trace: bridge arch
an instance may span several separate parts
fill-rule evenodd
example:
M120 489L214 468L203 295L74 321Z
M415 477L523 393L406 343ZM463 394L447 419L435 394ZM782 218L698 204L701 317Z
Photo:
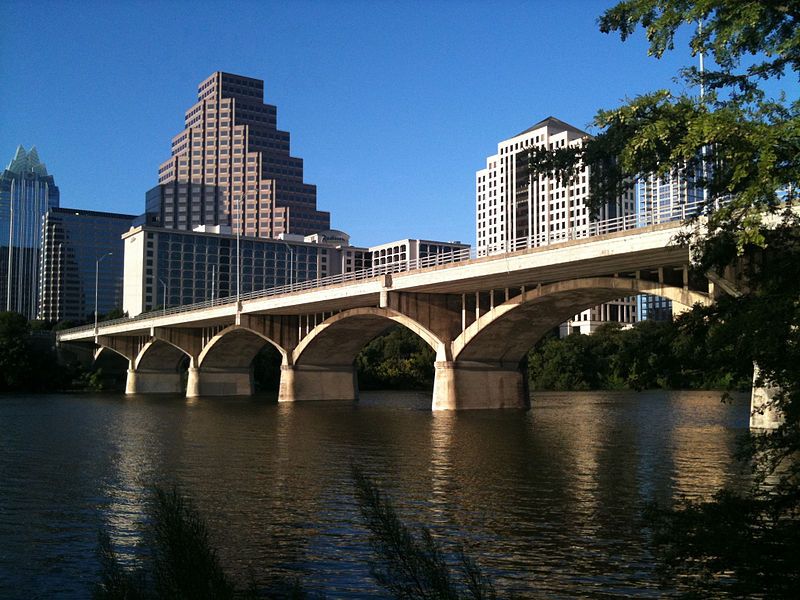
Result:
M352 365L357 355L366 344L379 335L394 323L401 324L416 334L438 354L444 351L444 344L436 335L413 319L402 313L388 308L362 307L342 311L330 317L318 325L303 338L292 354L292 364L334 365L339 366Z
M194 359L189 352L172 343L156 337L154 337L145 343L133 361L134 368L137 370L160 371L178 371L187 356L191 363Z
M290 356L286 349L275 341L254 329L235 324L229 326L215 334L205 345L199 355L197 363L199 368L249 368L253 360L260 350L267 344L272 345L280 354L284 365Z
M253 393L255 385L253 362L257 354L266 346L274 347L280 355L282 364L286 363L288 353L286 349L262 332L242 324L233 324L215 333L199 352L196 365L189 368L186 392L187 397L210 396L247 396Z
M93 354L92 371L104 387L108 385L110 389L116 389L125 384L128 371L132 365L131 358L121 351L110 347L101 345L97 347Z
M516 367L531 348L549 331L572 316L588 308L623 297L645 294L659 296L670 300L677 305L690 306L696 303L707 304L711 301L707 295L687 289L635 278L611 277L594 277L562 281L539 286L524 292L489 311L469 326L453 343L453 356L455 361L474 361L501 365L506 368Z
M358 384L354 364L357 355L365 345L395 323L403 325L418 335L437 353L437 357L446 355L447 347L436 335L413 319L394 309L371 307L361 307L340 312L320 323L304 337L292 353L292 362L282 366L279 401L312 400L355 400L358 396Z
M103 363L108 362L118 362L124 359L128 363L129 367L134 359L123 352L124 351L100 344L94 351L92 358L94 365L102 367Z

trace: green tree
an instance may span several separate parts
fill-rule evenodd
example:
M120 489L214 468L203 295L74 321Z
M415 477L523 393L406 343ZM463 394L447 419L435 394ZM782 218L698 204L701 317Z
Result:
M688 85L705 87L705 97L660 90L632 99L616 109L600 111L594 121L600 133L581 148L531 151L530 164L533 173L553 173L570 180L582 164L591 168L590 203L592 210L615 200L642 173L701 173L698 182L707 191L705 234L679 241L695 243L695 268L701 276L711 271L730 278L736 294L722 297L710 308L696 307L679 321L683 335L701 342L704 369L721 374L724 360L760 365L762 382L773 382L782 390L773 401L784 417L784 423L776 430L751 438L744 455L755 466L754 486L744 495L725 490L712 500L661 513L656 539L668 573L701 593L762 594L769 597L796 597L800 586L800 561L796 561L796 543L787 542L787 532L800 540L800 461L795 460L800 452L800 227L796 213L786 208L796 204L800 167L800 101L767 97L764 82L787 76L796 90L800 71L800 4L797 0L749 2L729 0L623 0L603 14L599 21L601 31L619 33L623 40L644 27L653 57L660 57L673 47L677 30L691 27L690 50L710 57L713 67L705 73L690 67L681 72ZM732 530L744 533L726 539Z
M371 341L359 354L355 360L359 379L359 384L362 389L427 389L433 386L433 365L435 356L433 350L421 339L407 328L398 325L390 328L387 332Z
M23 389L29 381L32 358L28 341L30 330L29 324L23 315L12 312L0 312L0 391Z
M53 348L53 341L48 332L41 322L35 322L35 330L32 334L32 326L23 315L12 312L0 312L0 391L32 392L51 391L68 387L74 375L73 369L59 364Z

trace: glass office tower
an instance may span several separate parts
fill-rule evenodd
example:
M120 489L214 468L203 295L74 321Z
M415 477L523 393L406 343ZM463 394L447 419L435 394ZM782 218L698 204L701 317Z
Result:
M47 210L59 206L59 191L34 147L28 152L20 145L13 159L0 176L0 310L19 312L30 319L35 318L37 312L42 219Z
M129 230L135 217L131 215L99 212L80 209L56 208L47 212L43 220L43 235L38 318L51 321L69 320L78 322L92 320L95 306L95 278L97 274L97 303L99 315L122 307L123 283L124 246L121 236Z

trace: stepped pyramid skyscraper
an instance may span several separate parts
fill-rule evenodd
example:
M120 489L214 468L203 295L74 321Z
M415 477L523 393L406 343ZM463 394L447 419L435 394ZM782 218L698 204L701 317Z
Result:
M15 311L31 319L35 318L37 311L42 229L42 219L47 209L59 207L59 191L52 176L48 174L46 167L40 160L35 146L28 152L20 145L12 160L0 177L0 310Z
M198 86L198 102L185 113L185 129L172 139L172 157L159 167L159 185L147 193L147 209L149 223L168 228L191 230L203 225L224 225L247 236L276 237L281 233L308 234L330 229L330 213L316 210L316 186L305 183L303 179L303 160L290 156L290 134L277 129L277 107L263 103L264 81L216 71Z

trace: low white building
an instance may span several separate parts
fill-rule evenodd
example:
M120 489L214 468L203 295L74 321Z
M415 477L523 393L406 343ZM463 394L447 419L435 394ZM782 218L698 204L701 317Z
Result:
M238 237L218 228L190 231L144 226L132 227L123 237L124 250L123 310L131 316L159 308L191 304L234 296L237 292L237 243L241 262L238 291L242 294L337 275L367 270L374 266L390 270L403 270L417 266L414 260L442 254L444 262L451 260L453 250L469 250L468 244L408 239L368 248L350 246L349 235L339 230L329 230L305 236L283 234L276 239L246 236Z

